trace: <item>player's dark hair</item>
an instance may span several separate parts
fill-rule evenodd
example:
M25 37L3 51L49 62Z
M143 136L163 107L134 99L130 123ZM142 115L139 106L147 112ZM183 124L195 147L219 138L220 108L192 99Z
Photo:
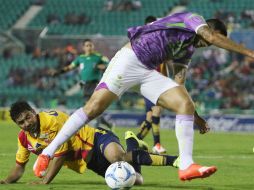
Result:
M145 24L147 24L155 21L158 19L154 16L150 15L151 16L147 16L145 19Z
M92 40L90 39L84 39L83 42L84 45L86 42L92 42Z
M27 102L23 101L18 101L16 102L11 105L10 112L11 119L15 122L18 117L22 112L27 111L34 111L34 110Z
M227 36L227 30L226 26L221 20L217 19L210 19L206 20L206 21L208 25L208 26L214 30L215 30L219 31L222 35Z

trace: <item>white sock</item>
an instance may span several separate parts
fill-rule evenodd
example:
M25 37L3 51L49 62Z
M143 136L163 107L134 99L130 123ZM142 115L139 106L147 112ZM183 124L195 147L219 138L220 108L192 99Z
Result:
M178 141L179 151L180 161L179 168L180 170L184 170L188 168L193 162L192 156L193 146L194 132L193 125L194 121L194 116L192 115L177 115L176 118L175 128L176 132L176 136Z
M51 157L53 157L53 156L55 152L58 148L60 146L72 136L80 129L89 121L87 115L84 113L83 108L79 108L81 109L76 110L68 119L65 123L62 128L52 142L44 149L42 153L43 155L47 155Z

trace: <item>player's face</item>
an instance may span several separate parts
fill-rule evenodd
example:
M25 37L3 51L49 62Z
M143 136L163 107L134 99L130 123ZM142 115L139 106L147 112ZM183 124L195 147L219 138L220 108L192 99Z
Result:
M92 42L88 41L83 44L83 49L86 54L89 54L93 52L94 50L94 44Z
M17 117L16 121L15 121L20 128L26 131L31 132L35 132L37 128L38 124L38 121L36 113L32 111L24 110L26 111L24 111Z

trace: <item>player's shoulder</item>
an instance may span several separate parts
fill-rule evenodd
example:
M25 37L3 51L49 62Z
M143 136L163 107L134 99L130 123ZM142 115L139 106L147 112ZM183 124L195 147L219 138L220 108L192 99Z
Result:
M96 56L101 56L103 55L99 52L96 51L92 53Z
M105 56L98 52L94 52L94 55L98 57L103 61L108 62L109 61L108 57Z
M80 55L76 57L77 59L82 58L84 58L88 56L84 54L80 54Z
M26 147L26 146L28 142L27 137L27 133L23 130L21 130L18 135L18 139L22 146Z
M68 117L68 114L65 113L61 111L57 110L50 110L48 111L43 111L39 112L39 118L44 120L48 120L55 119L59 117Z
M18 134L18 138L20 139L24 139L26 136L26 134L24 130L20 130L20 132Z
M49 111L43 111L39 112L38 116L39 114L40 126L42 128L48 128L50 124L50 123L54 122L57 118L58 117L59 117L61 113L58 112L60 111L51 110Z

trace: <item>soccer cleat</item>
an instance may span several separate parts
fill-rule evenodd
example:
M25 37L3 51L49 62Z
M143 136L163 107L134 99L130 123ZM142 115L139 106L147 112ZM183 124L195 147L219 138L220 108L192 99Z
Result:
M180 160L180 158L179 155L173 163L173 167L178 168L179 168Z
M138 139L138 137L131 131L126 131L125 134L125 140L130 139L128 138L133 138L138 142L139 148L143 149L144 150L148 150L148 145L145 141Z
M162 146L160 143L158 143L152 148L152 152L157 154L161 154L166 153L166 149L163 147Z
M215 166L211 166L209 167L203 166L193 163L187 169L183 170L179 170L178 175L179 173L179 179L183 181L187 180L191 180L197 178L204 178L208 177L217 171L217 168Z
M47 169L50 161L50 157L46 155L40 154L37 159L33 167L34 174L38 177L41 178L44 176L45 176L46 172Z

